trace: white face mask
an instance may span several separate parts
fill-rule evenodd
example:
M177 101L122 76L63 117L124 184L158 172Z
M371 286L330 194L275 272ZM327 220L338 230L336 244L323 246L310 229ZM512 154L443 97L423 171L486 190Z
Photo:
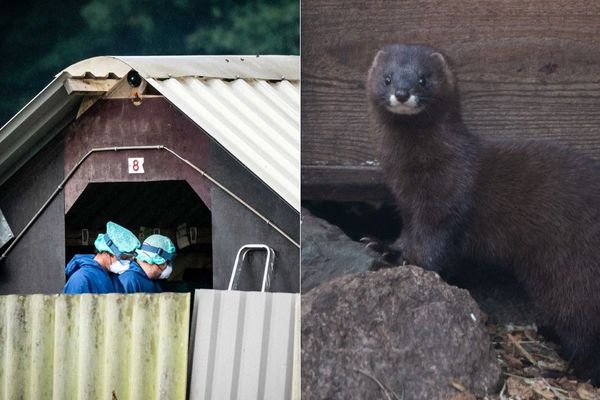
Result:
M129 265L130 261L126 260L117 260L110 265L109 268L110 271L116 274L121 274L129 269Z
M167 267L163 270L158 278L159 279L168 279L171 274L172 270L172 266L171 265L167 265Z

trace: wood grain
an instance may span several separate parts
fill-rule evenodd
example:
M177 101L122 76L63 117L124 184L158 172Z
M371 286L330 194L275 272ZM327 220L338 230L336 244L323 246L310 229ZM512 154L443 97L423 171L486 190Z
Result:
M531 138L559 142L577 149L591 157L600 159L600 3L577 1L414 1L330 1L304 0L302 4L302 138L303 194L320 197L312 188L317 186L354 184L352 170L377 165L375 152L370 138L365 91L366 75L373 56L384 44L395 42L426 43L443 50L451 59L459 80L464 120L470 130L482 136L515 139ZM370 179L377 183L378 175L375 171Z

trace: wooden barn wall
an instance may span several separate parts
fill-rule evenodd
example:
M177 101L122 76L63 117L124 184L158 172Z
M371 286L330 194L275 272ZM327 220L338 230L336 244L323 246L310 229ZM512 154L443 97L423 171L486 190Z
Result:
M383 45L396 42L429 44L446 52L452 61L459 80L464 120L470 130L483 136L512 139L532 138L565 143L596 159L600 158L600 3L581 1L508 0L499 2L483 2L476 0L448 1L370 1L354 0L340 1L304 0L302 4L302 87L301 98L303 199L356 199L379 198L384 193L369 132L365 86L366 75L372 58Z
M163 98L147 98L138 107L125 99L111 99L99 101L79 119L69 126L66 131L65 171L70 170L88 150L95 147L138 145L165 145L204 170L299 241L299 214L294 210L183 114ZM222 274L228 275L233 265L233 260L240 244L253 243L260 238L270 237L271 233L263 233L257 238L255 232L274 231L263 222L255 218L246 210L236 211L235 216L226 214L237 209L230 204L233 200L216 188L211 196L211 185L196 172L169 153L163 150L138 150L92 154L82 165L65 187L65 206L67 211L90 182L112 182L185 179L211 209L213 224L213 279L215 288L222 288ZM281 259L291 259L285 265L287 278L278 287L283 291L298 291L299 267L298 250L290 251L285 245L277 244ZM145 174L128 174L127 157L145 157ZM235 236L235 240L221 234L224 230ZM246 221L252 221L256 229L248 225ZM223 204L215 204L216 199Z
M101 100L67 128L65 134L65 173L71 170L87 152L93 148L124 146L165 145L199 167L205 169L210 165L209 154L210 140L187 118L163 98L147 98L137 107L128 99ZM165 150L132 150L130 151L106 152L94 153L83 163L65 186L65 208L67 213L89 182L134 182L185 179L210 208L209 184L201 176ZM128 169L128 157L144 157L144 174L129 174Z
M65 250L64 243L65 230L64 211L64 196L61 192L14 248L0 265L0 294L49 294L62 292L64 284ZM63 135L59 134L5 183L0 188L0 206L15 236L22 230L56 189L64 177L63 172L64 153L63 148Z
M300 292L299 280L300 276L300 250L272 228L220 190L213 189L213 285L215 289L227 289L237 253L240 247L246 244L266 244L275 250L275 257L274 272L270 292ZM242 267L238 289L243 290L260 290L264 271L265 257L265 252L257 252L250 255L247 262ZM273 204L273 207L282 208L282 204Z

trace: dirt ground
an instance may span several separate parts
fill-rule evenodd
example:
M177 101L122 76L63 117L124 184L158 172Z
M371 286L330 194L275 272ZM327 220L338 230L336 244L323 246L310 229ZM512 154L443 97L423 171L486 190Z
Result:
M578 400L600 400L600 388L596 388L588 383L579 381L567 371L567 364L557 353L557 345L546 340L538 334L534 325L524 326L516 326L510 325L489 325L488 328L497 357L502 367L503 375L503 383L500 393L495 395L486 397L481 400ZM459 382L450 383L457 391L456 395L450 399L454 400L480 400L472 394L465 390Z

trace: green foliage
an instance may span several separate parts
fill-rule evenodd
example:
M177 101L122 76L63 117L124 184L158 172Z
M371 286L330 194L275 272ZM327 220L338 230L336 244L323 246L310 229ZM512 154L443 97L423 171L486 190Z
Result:
M247 54L282 54L289 53L298 54L298 37L296 28L298 23L299 7L299 2L276 5L263 3L251 3L240 6L233 12L224 15L222 10L218 8L212 8L213 23L197 29L186 38L186 46L189 51L202 51L215 54L232 54L239 53L238 49L244 49Z
M0 25L4 30L1 41L3 61L0 67L0 85L3 95L0 99L0 126L11 117L49 82L53 76L72 63L89 57L103 55L231 54L299 54L299 0L140 0L89 0L82 2L64 0L60 4L39 0L14 4L9 11L0 13Z

